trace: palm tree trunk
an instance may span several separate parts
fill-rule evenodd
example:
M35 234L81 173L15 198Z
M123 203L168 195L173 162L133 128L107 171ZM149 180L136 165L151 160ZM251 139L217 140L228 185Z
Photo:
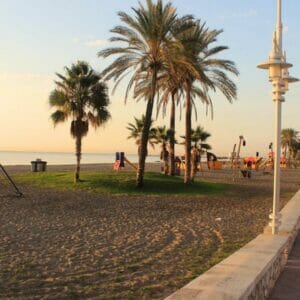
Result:
M189 83L187 89L186 94L186 114L185 119L186 117L185 124L185 134L186 138L185 143L185 168L184 183L188 185L191 181L191 130L191 86Z
M174 176L175 174L175 93L172 93L171 98L171 105L170 122L170 126L171 134L169 146L170 164L169 174L170 176Z
M76 166L74 182L76 183L77 182L80 180L80 167L81 155L82 139L81 135L78 135L76 138Z
M156 67L154 67L153 70L151 88L151 93L149 99L147 103L145 118L145 121L143 129L141 138L140 151L138 167L137 171L136 186L138 188L143 187L144 183L145 159L146 160L147 153L147 149L149 134L149 132L151 124L152 115L154 100L156 90L157 72Z
M284 157L287 158L287 145L285 145L284 150Z
M168 157L166 160L167 152L166 154L167 150L166 146L163 142L162 148L163 164L163 171L164 175L167 175L168 173Z
M194 148L192 149L191 162L191 181L194 181L194 179L196 172L196 159L197 153L196 148Z
M288 162L288 167L291 168L292 153L292 147L290 143L289 147Z

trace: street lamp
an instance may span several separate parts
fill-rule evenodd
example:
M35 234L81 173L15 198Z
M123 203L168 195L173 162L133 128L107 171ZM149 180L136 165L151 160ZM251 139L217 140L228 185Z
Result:
M289 83L298 81L298 79L290 76L288 70L293 65L286 62L286 55L282 49L282 22L281 18L282 6L281 0L277 0L277 21L276 30L273 36L272 49L268 61L265 63L258 65L258 68L269 70L269 80L272 84L273 100L275 103L275 129L274 146L275 150L274 173L273 200L273 210L270 216L271 221L269 224L272 230L272 234L277 234L280 223L279 204L280 206L280 166L281 144L281 104L285 101L284 94L288 91Z

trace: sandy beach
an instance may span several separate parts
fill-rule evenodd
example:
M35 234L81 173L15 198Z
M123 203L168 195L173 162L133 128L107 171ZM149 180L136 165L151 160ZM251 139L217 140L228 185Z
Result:
M272 176L254 172L251 180L238 178L233 183L231 170L211 171L205 170L197 175L202 180L232 184L231 188L222 195L191 197L171 197L111 196L82 191L65 191L36 187L26 184L19 184L25 196L17 199L3 184L3 178L0 179L0 241L0 298L9 299L162 299L217 262L237 249L260 233L268 222L268 217L272 204ZM300 170L282 170L282 195L281 206L300 188ZM111 163L102 165L83 165L82 170L105 172L112 169ZM30 171L28 166L11 166L6 168L11 175ZM49 166L48 172L73 170L74 166ZM159 170L159 164L147 164L147 170Z

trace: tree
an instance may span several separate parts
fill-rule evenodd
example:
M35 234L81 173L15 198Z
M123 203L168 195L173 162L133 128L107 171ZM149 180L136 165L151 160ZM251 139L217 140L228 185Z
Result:
M168 167L169 153L167 149L171 139L172 134L171 130L166 128L166 126L159 126L155 128L155 135L154 140L156 144L160 144L161 146L161 160L162 160L164 164L163 171L164 169L164 174L167 175L168 173Z
M210 30L205 24L195 20L194 25L191 29L178 34L176 38L181 41L182 46L181 53L183 64L186 68L183 86L186 95L185 106L185 130L186 140L185 147L186 165L184 182L188 184L191 180L191 119L193 102L198 99L207 104L212 106L212 102L210 97L209 92L219 90L230 103L236 98L237 91L236 86L232 80L231 81L225 72L228 72L238 76L238 72L233 61L230 61L214 57L229 48L225 46L211 46L217 41L217 37L222 33L222 30ZM198 93L193 94L193 88Z
M170 121L170 141L169 145L170 157L170 166L169 175L175 175L175 108L180 102L180 97L183 91L182 86L182 74L184 73L186 66L185 61L182 65L182 60L180 55L178 55L181 45L175 37L178 34L188 30L194 26L194 19L191 15L186 15L175 20L172 25L171 29L172 35L172 39L168 41L167 46L162 49L164 54L163 57L163 66L158 73L157 82L157 89L159 95L157 103L157 116L162 109L163 116L165 116L169 100L171 100ZM139 81L134 90L137 101L144 97L148 97L151 93L151 79L147 76L141 76Z
M144 126L145 122L145 116L143 115L141 119L135 118L134 117L135 123L128 123L128 126L126 127L129 131L130 133L128 137L126 138L130 139L134 139L136 144L138 148L138 155L140 155L140 151L141 139ZM153 120L151 120L148 143L154 148L156 132L155 128L153 128L151 127L153 122Z
M294 150L297 148L297 144L299 140L299 132L292 128L285 128L287 129L282 129L281 134L281 142L282 146L284 149L284 157L287 157L287 150L288 152L288 165L291 166L291 159L293 155Z
M136 187L142 187L144 183L144 174L150 125L151 121L155 95L157 91L157 82L158 74L163 67L165 55L165 50L172 41L172 34L171 29L176 19L176 9L168 2L165 6L161 0L159 0L155 3L151 0L147 0L144 7L141 2L137 8L132 8L133 12L133 17L124 12L120 12L119 16L124 25L118 26L110 31L117 35L109 41L122 43L122 46L109 48L99 52L98 56L107 57L114 55L118 56L112 64L102 72L107 80L112 79L116 81L115 89L119 83L128 73L133 73L128 84L125 99L126 99L130 90L141 81L143 76L147 76L151 83L150 87L150 91L146 100L145 122L142 133L140 145L139 163L138 165Z
M170 162L169 175L174 176L175 174L175 146L176 142L175 135L175 130L176 104L179 105L182 93L181 76L181 71L180 65L176 65L172 58L172 54L170 53L165 65L166 66L162 73L158 82L158 86L162 93L160 100L158 103L158 113L161 108L164 116L166 114L167 106L171 101L170 110L170 118L169 141L169 158Z
M70 128L71 136L76 140L76 159L75 182L80 181L80 168L82 141L82 138L87 135L90 123L95 129L105 124L109 120L110 116L108 109L109 101L107 85L101 81L101 76L94 71L86 62L80 61L70 67L65 67L65 75L63 75L56 73L60 81L55 81L56 87L51 93L49 97L49 103L51 108L55 108L57 110L50 115L54 125L64 122L71 118L71 124Z
M191 141L192 145L191 158L191 179L192 181L194 177L197 170L197 158L199 158L200 156L199 163L201 160L201 154L203 154L203 150L211 150L211 146L205 141L212 135L210 133L206 131L203 127L199 126L198 125L195 129L191 129ZM186 136L181 136L184 140L184 145L186 142Z

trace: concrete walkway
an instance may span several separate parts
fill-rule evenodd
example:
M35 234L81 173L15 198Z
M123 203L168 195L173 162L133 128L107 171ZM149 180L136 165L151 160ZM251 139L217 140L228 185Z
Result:
M289 256L287 263L274 288L269 299L270 300L300 300L300 231L297 237L293 248Z

